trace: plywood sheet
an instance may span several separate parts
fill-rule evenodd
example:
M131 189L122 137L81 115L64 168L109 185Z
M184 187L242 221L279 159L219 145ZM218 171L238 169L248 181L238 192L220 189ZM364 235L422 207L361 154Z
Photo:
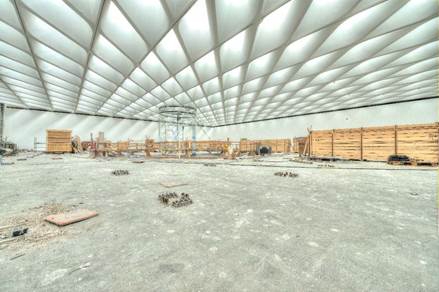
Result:
M63 226L71 224L85 220L94 217L98 215L96 211L93 211L85 209L80 209L72 211L69 212L52 215L46 216L45 220L49 222L59 226Z

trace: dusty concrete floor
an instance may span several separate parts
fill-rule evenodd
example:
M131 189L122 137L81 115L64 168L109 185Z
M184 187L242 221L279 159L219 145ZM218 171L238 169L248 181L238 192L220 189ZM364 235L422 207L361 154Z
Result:
M53 156L43 155L0 167L0 224L12 216L25 214L32 208L51 203L97 210L100 216L64 228L64 234L40 244L10 244L0 249L0 291L439 291L439 247L437 221L437 171L431 168L421 169L390 167L380 163L348 162L334 164L336 168L317 168L318 163L308 165L291 162L283 157L271 157L264 160L214 161L223 163L215 167L203 165L201 160L187 163L149 161L136 165L125 158L106 161L64 154L63 160L51 160ZM193 205L178 209L161 206L157 199L160 192L169 190L189 192L194 201ZM272 173L283 170L294 171L300 175L296 178L275 177ZM185 186L166 190L159 182L189 183ZM131 175L116 177L110 174L113 169L128 169ZM366 169L377 167L383 170Z

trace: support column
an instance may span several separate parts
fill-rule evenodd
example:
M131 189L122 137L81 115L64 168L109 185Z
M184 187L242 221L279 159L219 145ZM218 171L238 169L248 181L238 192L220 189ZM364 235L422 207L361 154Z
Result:
M192 126L192 142L191 144L192 156L195 156L196 154L196 126L195 122Z
M4 119L5 105L1 103L0 104L0 141L3 141L4 125Z

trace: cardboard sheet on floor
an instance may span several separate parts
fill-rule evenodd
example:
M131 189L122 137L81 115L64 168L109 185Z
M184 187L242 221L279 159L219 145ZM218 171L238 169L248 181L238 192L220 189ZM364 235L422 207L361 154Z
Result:
M93 211L85 209L80 209L72 211L69 212L52 215L46 216L45 220L49 222L59 226L63 226L89 219L98 215L96 211Z
M185 183L182 183L170 182L160 182L160 186L161 185L164 187L169 188L181 186L185 186L189 184Z

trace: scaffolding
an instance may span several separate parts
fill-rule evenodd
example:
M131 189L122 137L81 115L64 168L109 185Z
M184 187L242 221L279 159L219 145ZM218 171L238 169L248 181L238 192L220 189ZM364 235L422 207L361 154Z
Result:
M196 110L194 107L169 105L170 106L163 106L159 108L159 149L162 156L175 156L179 158L183 156L186 157L195 156L196 142Z

